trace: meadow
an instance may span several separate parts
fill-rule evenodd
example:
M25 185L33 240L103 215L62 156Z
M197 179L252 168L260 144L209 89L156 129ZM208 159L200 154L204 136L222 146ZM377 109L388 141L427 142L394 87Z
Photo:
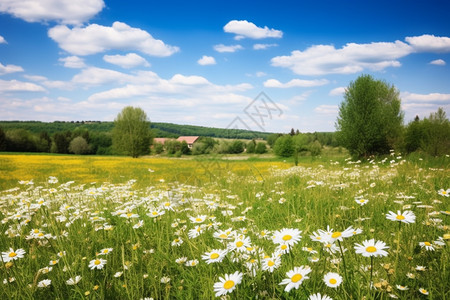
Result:
M2 254L0 272L0 295L5 299L211 299L218 297L229 299L444 299L450 298L449 203L449 157L423 158L392 153L387 157L361 162L342 157L302 158L296 167L292 162L271 158L229 159L224 161L221 157L177 158L148 157L136 159L121 157L0 154L0 250Z

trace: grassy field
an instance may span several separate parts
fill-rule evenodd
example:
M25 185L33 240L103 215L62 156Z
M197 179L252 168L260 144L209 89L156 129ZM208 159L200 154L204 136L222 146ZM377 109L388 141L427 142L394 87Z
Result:
M332 299L450 299L449 203L449 172L450 158L423 159L418 156L406 158L396 155L363 163L351 161L343 157L301 158L299 166L294 167L292 161L254 157L224 160L220 157L160 158L151 157L136 159L117 157L1 154L0 159L0 249L2 253L0 295L7 299L207 299L218 297L234 299L323 299L326 294Z

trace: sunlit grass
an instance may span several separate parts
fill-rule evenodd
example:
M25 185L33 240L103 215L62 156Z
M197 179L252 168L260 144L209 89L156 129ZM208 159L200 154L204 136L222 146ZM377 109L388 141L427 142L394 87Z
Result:
M279 299L306 299L317 292L335 299L388 299L392 297L403 299L445 299L449 297L449 212L447 189L450 185L448 174L448 158L442 160L441 166L424 161L404 159L398 156L362 164L349 161L311 160L297 167L279 160L225 161L215 158L189 159L55 156L47 155L1 155L0 191L0 250L5 258L0 269L0 294L9 299L79 299L83 298L104 299L207 299L215 297L214 285L227 276L237 282L222 282L225 294L234 299L274 298ZM366 257L355 252L355 246L371 239L387 244L386 253L378 257ZM411 211L416 219L411 223L392 221L385 216L390 211ZM227 249L227 255L219 262L209 264L201 257L213 249ZM331 288L332 282L324 282L324 275L338 273L343 282ZM263 270L267 257L280 258L272 270ZM14 259L9 250L24 249L23 258ZM299 229L302 237L286 249L282 246L293 240ZM251 241L242 251L237 249L236 241ZM290 284L279 284L292 275L292 290L284 291ZM302 280L291 271L307 269ZM229 240L219 237L230 229ZM271 237L285 231L283 238ZM97 262L100 269L89 269ZM376 250L365 248L368 255ZM242 281L237 280L236 274L242 274ZM79 275L77 284L67 285L74 281Z

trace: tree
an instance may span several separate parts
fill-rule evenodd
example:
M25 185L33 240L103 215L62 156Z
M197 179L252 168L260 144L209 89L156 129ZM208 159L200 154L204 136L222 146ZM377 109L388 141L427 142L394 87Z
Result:
M0 151L5 151L6 149L6 135L3 129L0 126Z
M267 149L266 147L266 143L262 142L258 142L256 145L255 152L257 154L262 154L266 153Z
M295 150L292 136L288 135L284 135L278 138L277 138L273 147L275 154L282 157L289 157L293 155Z
M246 146L246 153L255 153L256 144L255 140L252 140L248 142Z
M422 122L423 137L420 148L429 154L435 156L443 155L448 153L448 149L450 149L450 123L446 116L446 114L442 107L440 107L437 112L430 114L429 118L425 118Z
M114 127L112 133L113 134L112 139L113 147L117 153L131 156L135 158L149 153L152 138L150 128L150 123L145 112L140 108L135 108L131 106L127 106L119 113L114 122Z
M154 143L154 150L155 154L161 154L164 150L164 145L162 143L156 142L158 143Z
M407 153L413 152L419 149L420 147L421 142L423 139L423 127L418 116L416 116L414 120L407 125L405 136L405 149Z
M53 142L51 148L51 152L56 153L68 153L68 149L70 144L71 132L69 131L65 131L67 132L58 132L53 135Z
M400 136L402 127L403 118L403 114L400 109L400 99L398 90L392 85L380 80L375 80L369 75L362 75L353 82L351 82L344 95L344 99L339 108L339 114L337 120L336 127L340 144L347 148L351 155L358 157L367 157L373 154L381 154L388 153L394 146Z
M78 136L71 141L68 149L71 152L78 155L82 154L86 154L90 152L90 147L86 140L86 139L81 136Z
M231 154L235 154L242 153L244 150L244 143L242 141L238 140L234 140L230 145L229 148L229 152L227 152Z

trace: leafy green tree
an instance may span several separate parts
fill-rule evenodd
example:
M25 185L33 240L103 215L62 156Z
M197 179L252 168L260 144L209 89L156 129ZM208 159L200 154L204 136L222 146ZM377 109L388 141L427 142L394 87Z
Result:
M182 141L180 146L180 150L181 154L186 155L190 154L190 152L191 152L189 147L186 141Z
M6 149L6 135L3 129L0 126L0 151L5 151Z
M293 137L289 135L284 135L278 138L277 138L275 143L273 147L275 154L282 157L289 157L293 155L295 150L294 146Z
M308 148L311 154L311 156L316 156L320 155L322 150L322 146L320 142L318 140L314 140L316 141L310 143L308 146Z
M35 138L28 130L24 129L14 129L6 132L6 139L7 151L20 152L36 152L37 150Z
M244 144L243 142L239 140L236 140L232 142L229 147L229 153L234 154L242 153L244 150Z
M78 136L71 141L69 147L69 151L73 153L78 155L83 154L88 154L90 151L90 147L86 140L82 136Z
M93 132L89 134L89 139L90 141L88 142L91 147L91 153L93 153L101 155L105 155L112 154L112 134L109 132Z
M164 145L162 143L156 142L158 143L154 143L153 148L155 153L157 154L161 154L164 150Z
M255 153L258 154L263 154L267 152L267 150L266 143L262 142L258 142L256 145L255 149Z
M166 150L167 154L172 155L181 150L181 142L180 142L176 140L167 140L164 145L164 146Z
M248 142L246 146L246 153L255 153L256 144L255 140L252 140Z
M405 143L405 148L404 150L409 153L413 152L419 149L421 145L421 141L423 140L423 127L420 120L418 116L416 116L414 120L415 121L410 122L406 128L404 143Z
M44 131L39 134L39 138L36 143L37 150L40 152L50 152L51 143L51 139L49 135L46 131Z
M114 122L114 127L112 133L112 139L113 147L117 153L131 156L135 158L149 153L152 138L150 128L150 123L145 112L140 108L136 108L131 106L127 106L118 114Z
M277 139L281 136L282 136L281 134L277 134L273 133L275 134L270 134L267 138L267 142L270 147L273 148Z
M336 127L338 131L338 139L341 145L347 148L351 155L358 157L368 157L368 155L389 153L389 150L392 149L400 136L402 127L403 117L400 107L401 102L398 90L392 85L380 80L376 80L369 75L362 75L353 82L351 82L344 95L344 99L339 108L339 114L337 120Z
M421 142L421 148L426 152L431 155L436 156L447 154L450 148L450 123L446 116L445 111L440 107L437 112L431 113L429 118L425 118L422 125L423 131L423 138Z
M53 140L51 148L51 152L56 153L61 153L65 154L69 152L68 148L69 148L71 138L71 134L70 130L65 132L56 132L53 136Z

